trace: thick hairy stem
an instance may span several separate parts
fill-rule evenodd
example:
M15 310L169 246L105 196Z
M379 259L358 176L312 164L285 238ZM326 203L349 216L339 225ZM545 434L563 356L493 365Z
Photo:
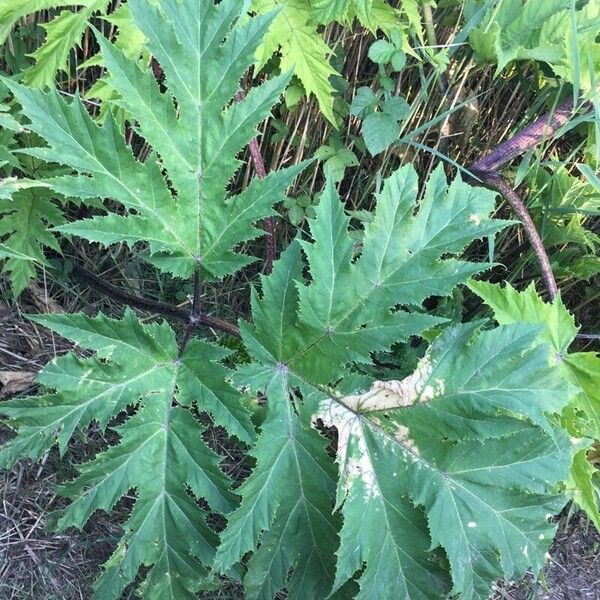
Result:
M575 103L571 97L561 103L551 112L540 117L511 138L477 161L468 170L485 185L500 192L509 203L521 222L535 254L550 298L554 298L558 292L556 283L544 245L532 219L523 201L499 173L501 167L546 140L551 138L568 122L572 115ZM581 108L589 108L589 103L585 102Z
M163 302L146 299L130 293L120 288L109 283L80 266L74 264L73 269L74 274L80 279L114 299L121 302L143 310L147 310L164 316L178 319L189 323L192 312L188 310ZM234 336L240 337L240 331L238 327L232 324L212 316L200 313L196 326L202 325L222 331Z
M197 268L194 274L193 292L192 307L189 316L188 324L179 348L179 356L182 355L191 337L193 332L201 322L202 313L201 315L200 290L200 280L199 271Z
M275 237L275 223L273 217L268 217L264 222L264 228L267 234L266 240L265 257L265 266L264 270L266 274L270 274L272 270L272 266L275 259L276 250ZM249 144L249 149L256 175L260 179L266 178L266 170L257 138L253 138ZM239 102L243 100L245 96L244 92L241 90L236 93L235 99Z
M567 123L572 115L574 106L573 99L569 98L557 106L555 110L540 117L530 125L526 127L511 138L498 146L492 151L473 164L470 170L474 172L482 172L491 173L498 172L500 168L517 157L555 135L557 131Z
M524 203L519 196L506 181L497 173L478 172L473 173L478 176L486 186L500 192L509 203L514 212L521 222L537 259L548 294L550 299L554 299L558 292L557 286L548 257L541 238L529 213Z

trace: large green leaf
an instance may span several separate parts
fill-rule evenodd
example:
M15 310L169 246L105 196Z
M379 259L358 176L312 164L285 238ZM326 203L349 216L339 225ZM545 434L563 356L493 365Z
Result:
M579 390L563 413L563 425L574 438L584 437L589 439L578 452L571 469L572 491L575 501L586 511L597 527L600 527L600 517L595 468L586 461L587 448L592 440L600 440L600 358L596 352L567 352L577 332L573 316L567 310L559 296L552 302L545 302L537 295L533 283L521 293L508 284L503 288L489 283L471 281L468 286L494 311L494 317L500 324L529 323L544 326L540 339L549 344L552 350L550 364L562 373L563 377Z
M426 314L392 309L401 306L417 306L432 295L444 296L473 273L485 269L486 265L457 260L451 256L458 254L473 240L502 229L507 222L488 219L494 203L494 194L475 190L458 179L448 186L442 168L438 168L429 180L424 198L416 214L417 176L411 165L398 170L386 180L378 197L374 219L365 229L361 255L353 261L353 243L348 234L348 221L331 185L326 190L317 209L317 218L309 224L314 243L302 242L312 277L310 285L299 284L299 321L307 339L303 348L295 345L279 359L292 363L300 372L322 373L321 383L327 383L343 372L342 365L350 361L369 361L369 352L387 349L393 343L420 332L440 321Z
M341 585L366 563L360 578L361 598L393 598L399 589L405 598L438 598L437 567L431 564L430 550L441 546L448 558L454 591L462 598L488 598L493 578L521 576L529 568L539 572L556 527L547 519L564 505L566 498L554 494L558 482L565 479L572 457L570 438L549 426L535 427L528 423L530 403L551 415L567 404L572 390L547 364L547 348L530 348L538 329L521 325L476 334L473 324L447 330L437 339L412 375L401 381L376 382L367 393L324 400L315 417L338 430L338 461L340 465L338 500L344 516L336 582ZM413 504L422 508L427 519L427 528L414 512ZM456 434L471 430L476 436ZM382 539L388 552L381 552Z
M227 512L236 504L227 479L219 468L219 458L203 441L204 428L197 419L196 410L211 414L215 423L248 444L255 436L248 414L235 390L225 383L228 372L220 363L230 352L198 339L192 341L182 354L178 351L173 330L166 324L143 325L130 310L122 320L76 315L39 316L35 320L97 354L84 360L70 353L47 364L37 381L55 392L4 402L0 408L18 434L0 450L0 466L9 468L20 455L37 459L57 442L63 453L74 431L95 421L104 430L108 425L118 433L120 441L88 462L78 466L79 477L61 487L60 493L74 500L58 517L58 528L82 527L97 509L111 510L118 500L133 489L137 497L120 542L97 585L97 597L118 599L126 586L137 578L140 568L147 567L145 597L159 600L193 598L211 563L217 538L206 522L206 511L198 507L197 499L203 498L214 512Z
M261 435L252 452L257 462L254 474L238 489L244 500L231 517L216 559L215 568L225 572L240 560L247 551L256 549L249 563L244 583L248 597L270 599L283 587L288 588L290 598L325 598L333 582L335 569L334 554L338 541L339 518L332 516L332 495L335 488L335 477L332 460L324 453L325 442L310 426L309 414L305 411L297 414L290 397L292 387L284 369L257 369L250 367L247 372L242 368L237 374L237 380L255 390L264 390L269 398L268 412L261 429Z
M479 236L495 233L507 223L489 219L495 197L485 190L477 190L458 180L448 186L442 170L437 170L428 183L425 196L416 213L417 177L411 166L399 170L384 182L372 223L365 230L360 252L349 235L349 221L331 183L325 189L310 228L312 241L293 242L276 264L271 276L262 278L262 291L252 293L253 324L241 323L242 334L253 363L238 368L234 382L252 392L260 392L267 398L267 417L253 452L257 466L242 487L242 505L231 514L216 560L217 569L225 571L252 549L260 556L274 556L280 547L289 548L285 568L266 573L263 559L250 560L246 581L267 581L270 591L285 587L296 597L325 598L332 583L331 566L326 562L320 567L319 584L314 573L299 582L296 568L307 563L323 540L309 536L316 518L305 511L293 515L302 520L289 531L281 526L281 514L289 514L297 501L315 503L312 478L301 473L315 473L314 463L328 460L310 436L309 422L321 414L320 406L330 400L323 386L349 377L353 361L370 362L370 352L389 349L392 344L442 321L428 315L407 310L434 294L443 295L487 265L464 262L451 257ZM421 589L428 582L431 594L444 589L446 578L440 567L428 563L427 550L430 544L423 514L409 505L390 517L386 550L382 555L391 583L367 584L365 597L394 597L391 591ZM510 404L509 391L490 394L491 404L479 418L482 431L487 427L489 436L513 433L515 419L499 418L499 413L513 408L516 415L531 414L546 427L544 409L528 409L520 379L523 373L519 369L511 386L521 394ZM411 563L417 571L403 589L396 570ZM397 541L409 534L414 546L404 551L393 550ZM358 566L345 577L338 575L336 587L341 595ZM301 248L309 265L310 281L304 280ZM374 508L365 531L371 531L379 510ZM293 486L282 474L293 470L295 474ZM534 391L547 401L546 387ZM391 568L385 558L391 553L396 561ZM315 444L309 459L304 449L310 444ZM501 359L512 359L508 347ZM509 349L519 353L523 342ZM296 564L288 581L284 574ZM371 551L381 556L381 545ZM546 366L545 357L534 364ZM468 428L479 419L466 420ZM489 365L487 375L497 372ZM527 401L535 385L527 390ZM277 530L275 547L272 529ZM412 550L420 555L411 560ZM551 384L552 398L557 387ZM561 406L559 398L552 406ZM500 419L495 430L494 419Z
M272 208L303 165L294 166L255 181L238 196L227 197L227 185L241 164L236 156L256 133L255 126L266 117L286 85L289 75L277 77L252 90L244 101L231 103L241 78L274 15L252 18L242 26L236 22L243 7L233 0L227 0L216 5L208 0L162 0L157 7L142 0L131 0L128 4L136 26L146 36L148 48L160 63L166 75L169 91L161 91L150 70L141 71L137 64L99 36L103 56L109 71L108 83L120 94L119 104L138 121L138 130L154 151L146 162L137 161L110 115L102 125L95 124L78 98L69 104L57 92L43 93L7 81L31 122L30 128L43 138L49 147L28 150L35 156L69 166L79 174L56 178L49 182L61 194L83 198L111 198L123 204L128 212L125 216L98 217L65 225L60 230L106 244L123 241L133 244L144 238L149 244L147 259L163 270L188 278L198 267L207 275L218 278L234 272L254 260L231 249L262 234L252 224L274 213Z

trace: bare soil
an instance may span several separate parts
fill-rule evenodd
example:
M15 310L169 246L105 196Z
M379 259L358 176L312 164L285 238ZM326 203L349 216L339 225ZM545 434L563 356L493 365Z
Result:
M575 514L568 513L559 518L558 531L550 552L551 557L541 577L536 581L530 576L521 581L512 583L508 585L500 583L493 600L600 600L600 535L582 511Z

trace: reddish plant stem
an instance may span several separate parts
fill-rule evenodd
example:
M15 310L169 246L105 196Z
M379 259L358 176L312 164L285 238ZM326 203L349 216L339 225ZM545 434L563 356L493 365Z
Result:
M571 97L557 106L555 110L540 117L508 140L474 163L470 170L489 173L498 172L500 168L522 154L538 145L545 140L549 139L562 127L567 123L572 114L574 105Z
M267 234L266 238L265 257L265 264L264 271L267 275L271 273L276 253L275 230L275 223L273 217L268 217L264 222L264 228ZM257 177L263 180L266 176L266 171L259 144L256 137L249 142L249 150ZM244 101L245 95L243 91L239 90L235 96L235 100L239 102Z
M539 265L549 297L553 300L559 291L552 271L549 259L541 238L529 213L523 201L515 191L500 174L499 170L509 162L548 139L552 138L571 118L574 107L574 102L572 98L568 98L557 106L555 110L540 117L508 140L474 163L469 169L484 185L501 193L521 222ZM585 103L581 108L587 108L590 103Z
M497 190L507 201L521 222L537 259L546 288L550 299L554 299L558 292L557 286L547 253L544 247L542 240L530 215L525 205L519 196L506 181L497 173L488 173L479 171L475 173L483 182L487 187Z

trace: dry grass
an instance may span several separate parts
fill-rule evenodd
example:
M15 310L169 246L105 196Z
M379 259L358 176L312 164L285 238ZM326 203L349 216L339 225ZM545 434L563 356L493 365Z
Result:
M68 459L60 460L55 452L50 452L39 465L24 461L0 476L0 600L66 600L87 599L91 597L91 584L99 572L100 566L110 555L120 534L118 519L100 513L93 516L81 533L73 530L60 534L48 532L44 529L47 514L66 503L54 493L55 484L73 472ZM38 298L26 291L21 302L12 305L0 304L0 369L15 372L37 372L53 357L68 350L69 346L61 338L25 319L22 314L39 311ZM82 442L75 441L68 455L86 454L94 450L94 444L80 452L76 446ZM3 425L0 429L0 443L5 442L13 434ZM43 293L51 300L50 292L46 286ZM25 394L30 388L19 390Z
M91 585L99 572L100 566L109 556L120 534L120 529L117 523L106 515L93 515L83 532L69 531L62 534L52 533L44 531L44 522L48 511L59 506L62 501L56 498L53 489L59 477L60 465L47 460L41 465L22 463L11 471L3 474L0 483L0 599L5 600L83 600L91 597Z

